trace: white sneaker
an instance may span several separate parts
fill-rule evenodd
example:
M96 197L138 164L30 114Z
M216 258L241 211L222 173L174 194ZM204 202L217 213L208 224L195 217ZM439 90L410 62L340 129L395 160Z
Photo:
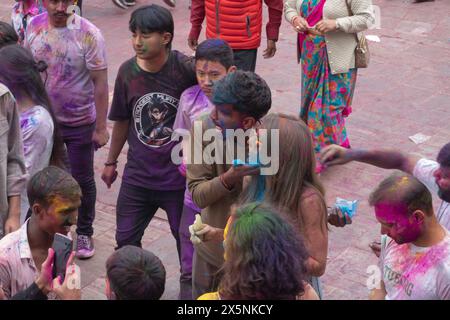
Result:
M92 257L95 253L95 251L92 237L87 236L83 235L78 235L77 238L77 242L76 257L80 259L87 259Z
M112 0L113 3L118 7L122 9L126 9L129 7L125 4L124 0Z
M164 2L164 3L173 8L176 7L176 0L163 0Z

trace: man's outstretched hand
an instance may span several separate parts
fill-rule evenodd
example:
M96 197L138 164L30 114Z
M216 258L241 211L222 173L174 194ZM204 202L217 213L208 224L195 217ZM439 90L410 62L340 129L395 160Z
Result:
M322 164L326 166L341 165L349 162L352 160L349 156L348 151L349 153L349 149L336 145L331 145L326 147L320 152L320 156L319 160Z

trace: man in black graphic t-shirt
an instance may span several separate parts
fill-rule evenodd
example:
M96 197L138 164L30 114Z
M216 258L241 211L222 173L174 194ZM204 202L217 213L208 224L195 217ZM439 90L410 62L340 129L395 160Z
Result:
M171 161L171 151L175 144L170 139L181 93L196 83L196 78L193 63L188 57L177 51L171 49L174 25L171 13L166 9L157 5L150 5L135 10L132 14L129 26L133 39L133 47L137 55L123 63L119 70L116 80L113 99L109 117L114 123L111 146L102 176L102 178L109 188L117 176L117 159L126 140L129 146L128 154L117 203L117 222L116 239L118 247L129 245L141 246L141 240L145 230L158 208L162 208L167 214L172 234L176 240L179 254L179 239L178 232L184 199L185 179L179 172L177 166Z

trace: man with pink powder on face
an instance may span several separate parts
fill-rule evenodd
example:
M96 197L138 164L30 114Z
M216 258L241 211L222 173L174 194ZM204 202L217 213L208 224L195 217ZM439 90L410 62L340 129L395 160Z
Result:
M67 148L70 163L71 173L81 187L83 196L78 218L77 231L77 258L91 258L95 252L92 236L94 231L92 226L95 216L96 188L93 165L95 150L105 145L109 139L109 134L106 127L106 119L108 107L108 89L106 52L104 39L99 29L86 19L68 12L76 0L43 0L44 5L47 11L33 18L28 25L25 38L25 47L30 50L36 61L42 60L48 64L46 86L63 141Z
M412 175L422 182L429 189L431 193L438 196L442 201L436 213L436 217L441 225L450 231L450 142L441 148L435 161L411 154L405 154L395 150L380 149L376 150L346 149L336 145L332 145L327 147L322 150L320 160L325 166L330 166L344 164L353 161L364 162L381 168L402 170L404 172ZM371 246L375 253L379 254L379 244L373 242Z
M378 287L371 291L370 299L403 300L450 300L450 233L439 224L433 210L431 193L421 182L412 176L404 173L395 173L382 181L370 196L369 203L374 207L376 218L381 225L382 240L381 253L379 263L382 277Z

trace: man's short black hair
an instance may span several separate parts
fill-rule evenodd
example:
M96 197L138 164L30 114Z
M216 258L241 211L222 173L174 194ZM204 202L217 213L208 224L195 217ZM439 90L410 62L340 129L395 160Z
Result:
M29 181L27 187L27 194L30 207L32 207L37 202L47 209L51 204L53 199L58 196L67 200L76 201L80 200L82 194L80 186L70 173L55 166L49 166L34 174Z
M429 215L433 215L432 196L428 188L415 177L403 172L395 172L388 177L385 178L369 196L369 205L374 206L381 203L397 205L406 205L407 211L408 216L417 210L421 210ZM400 211L398 214L402 214Z
M234 59L233 52L231 48L225 40L219 39L209 39L200 43L196 49L195 58L196 61L203 60L217 62L224 66L227 70L234 65Z
M441 166L445 167L450 168L450 142L449 142L441 148L437 157L437 161Z
M174 34L174 23L172 15L169 10L161 6L155 4L151 4L153 5L144 6L137 9L132 13L129 23L129 27L130 31L134 33L138 30L143 33L147 33L158 32L162 34L166 32L170 33L173 36L167 46L168 49L170 49Z
M7 45L16 44L18 43L19 39L17 34L11 25L2 21L0 21L0 48L1 48Z
M226 77L214 83L212 102L216 105L232 105L235 110L245 115L254 117L256 120L260 120L271 108L271 92L269 87L265 81L259 76L253 72L238 70L239 71L229 73Z
M118 300L159 300L165 290L166 274L165 269L160 259L151 252L135 246L127 245L114 252L108 259L106 263L106 268L107 276L111 289Z

